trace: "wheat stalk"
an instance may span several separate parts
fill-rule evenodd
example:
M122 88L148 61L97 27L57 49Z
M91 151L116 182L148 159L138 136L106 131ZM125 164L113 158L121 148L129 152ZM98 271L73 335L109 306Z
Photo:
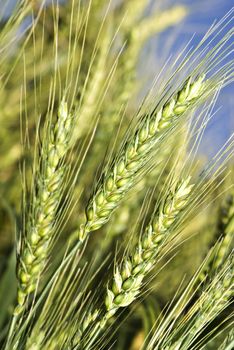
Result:
M68 150L72 127L72 117L68 112L66 102L63 100L60 105L58 112L58 116L55 125L47 125L47 129L41 149L39 170L34 177L34 187L32 197L32 202L26 225L25 237L23 238L18 257L19 260L17 272L18 282L18 291L17 295L18 304L13 314L18 314L23 311L25 302L28 295L35 291L36 287L37 281L44 267L50 244L55 227L55 217L59 202L62 192L65 168L61 162Z

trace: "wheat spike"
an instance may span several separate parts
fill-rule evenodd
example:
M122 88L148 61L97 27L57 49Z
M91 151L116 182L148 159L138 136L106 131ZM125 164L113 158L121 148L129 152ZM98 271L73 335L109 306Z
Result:
M25 238L23 244L20 248L20 254L17 272L18 282L18 304L14 313L17 314L23 310L26 299L28 295L35 291L37 280L44 267L49 248L50 242L53 236L55 221L55 216L61 196L65 171L65 167L60 163L69 148L69 143L72 127L72 116L68 113L66 101L62 101L59 108L57 120L55 125L48 126L45 137L42 144L41 151L41 156L39 169L35 176L34 190L31 208L26 226Z
M129 257L124 259L122 267L116 267L112 283L110 283L111 287L107 286L107 291L105 299L106 311L97 310L86 317L85 322L86 327L79 330L77 334L77 339L81 339L83 333L92 322L94 313L96 322L94 333L97 328L103 329L106 325L108 321L117 311L120 308L129 306L137 297L140 292L143 280L154 266L161 248L169 238L170 229L188 203L191 192L193 187L190 183L190 177L187 178L178 183L174 191L169 194L157 212L152 217L149 225L140 239L139 244L134 248Z
M120 307L125 307L131 304L139 293L142 282L145 276L152 268L155 264L156 259L161 247L168 238L170 228L188 203L188 198L194 185L189 185L190 177L185 180L182 180L177 186L174 193L170 193L156 215L152 218L151 222L142 236L139 243L135 248L128 259L124 259L123 266L120 270L117 266L114 276L112 287L111 289L107 288L106 306L107 310L107 319Z
M173 96L170 100L161 107L145 117L134 135L125 144L123 150L110 168L106 172L103 177L101 183L89 201L86 211L86 222L81 225L77 233L78 239L81 241L85 240L89 232L96 230L103 226L109 219L111 215L127 192L134 186L142 170L146 165L149 159L149 154L158 141L162 134L172 127L176 121L190 109L194 104L198 102L205 87L204 76L197 78L193 83L190 78L178 93Z
M165 346L165 349L180 350L187 350L193 342L199 337L204 329L229 305L234 294L234 279L233 272L234 264L233 253L231 253L222 267L214 276L212 280L207 282L204 287L204 290L194 304L181 320L179 325L177 324L171 338L172 339L168 347Z
M219 231L222 235L223 239L217 252L214 262L212 266L212 269L216 269L221 266L229 252L231 247L231 242L233 241L234 233L234 196L232 192L226 199L226 203L225 204L221 209L222 213L221 214L219 229Z

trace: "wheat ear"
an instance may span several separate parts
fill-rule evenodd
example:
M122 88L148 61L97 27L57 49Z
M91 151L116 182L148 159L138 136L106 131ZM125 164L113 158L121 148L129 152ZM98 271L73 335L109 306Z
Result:
M43 270L49 247L53 234L55 226L55 217L62 191L62 185L65 172L65 168L61 162L69 147L69 142L71 134L72 124L72 117L69 115L65 101L62 101L58 111L58 116L55 125L48 125L41 148L39 169L35 175L35 183L33 187L32 204L28 217L28 222L26 223L25 236L20 251L17 273L18 281L18 291L17 295L18 305L13 313L18 314L23 310L27 296L35 290L37 281L41 272Z
M184 315L179 322L174 325L174 330L166 341L166 342L162 344L163 349L168 350L186 350L190 348L191 344L195 345L196 339L201 344L203 330L228 306L234 294L234 278L233 274L234 262L233 256L231 253L222 267L214 276L212 280L207 282L204 286L204 291Z
M214 262L212 266L213 269L216 269L221 266L225 259L225 258L230 250L232 239L233 241L234 233L234 194L230 192L230 195L226 198L226 202L225 204L221 209L221 214L219 228L218 228L220 233L221 233L223 239L217 252Z
M121 28L124 33L129 32L134 25L137 23L144 13L147 6L148 0L137 1L135 0L131 0L123 2L119 9L120 20L124 19Z
M90 122L92 124L99 108L101 94L102 90L102 86L104 83L106 72L107 59L110 42L110 34L106 33L102 39L98 56L91 73L92 75L88 80L87 84L87 88L84 95L80 108L77 112L78 117L78 121L77 126L74 130L71 145L75 142L82 136L86 133L90 126Z
M206 288L199 298L194 307L192 312L195 312L195 321L192 326L189 333L186 330L186 335L185 339L190 343L192 342L194 338L198 337L201 331L227 307L230 301L234 294L234 277L233 273L234 265L234 260L233 253L231 253L226 262L222 268L215 276L211 282L206 286ZM186 350L188 344L187 344L185 348Z
M99 319L95 324L95 328L94 333L97 328L103 329L106 325L109 319L116 313L119 308L129 306L136 298L139 295L143 280L152 268L155 266L156 260L162 246L168 239L170 233L170 229L188 203L189 198L193 185L190 184L190 177L178 183L174 191L169 194L157 212L151 217L151 222L128 258L125 258L121 267L116 267L112 283L108 284L112 286L107 288L107 293L105 299L105 311L96 311L88 314L83 323L85 325L78 333L76 338L80 340L82 334L92 322L94 315L97 320L97 313Z
M231 244L233 240L234 230L234 198L233 193L230 193L226 199L225 203L220 209L220 214L218 222L217 233L215 240L222 239L219 243L217 247L214 251L207 266L205 266L200 275L200 281L204 281L205 277L211 274L214 274L218 268L220 268L225 259L229 253L231 248Z
M233 349L234 345L234 328L232 328L229 332L225 338L223 342L219 347L218 350L229 350Z
M188 203L188 198L194 185L189 184L190 180L190 177L178 184L174 192L170 193L156 214L151 220L151 222L142 236L139 243L134 249L130 257L124 260L123 265L121 269L117 267L114 276L113 283L111 289L107 288L106 305L107 313L105 318L107 319L113 315L119 307L125 307L131 304L135 300L137 295L139 294L143 279L155 264L156 258L162 246L168 238L170 232L170 228Z
M125 144L122 151L118 157L103 176L100 184L91 198L86 209L86 219L85 223L81 225L77 232L78 238L81 242L85 240L89 232L96 230L103 226L109 219L111 215L127 192L135 185L142 171L149 161L151 151L162 135L171 128L180 117L199 101L206 85L203 75L193 82L189 79L178 93L173 96L168 102L145 117L135 133Z
M174 25L178 23L184 19L188 12L185 6L178 5L167 9L167 10L160 12L156 11L156 13L150 16L145 18L137 25L135 25L130 36L134 37L136 42L135 45L138 46L138 53L141 46L151 36L162 31L163 31L169 27Z

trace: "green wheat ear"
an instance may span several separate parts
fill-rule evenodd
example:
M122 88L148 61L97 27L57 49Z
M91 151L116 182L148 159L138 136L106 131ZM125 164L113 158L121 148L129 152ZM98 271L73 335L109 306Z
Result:
M234 259L233 254L230 254L221 269L217 272L212 280L207 282L201 295L189 309L175 329L172 335L173 339L168 347L165 346L165 349L175 350L179 349L184 350L188 349L199 337L204 329L224 310L228 307L234 294L234 277L233 273L234 263Z
M220 209L220 213L218 221L218 226L216 229L217 233L215 238L217 243L217 239L221 238L221 240L213 253L207 266L204 267L203 271L201 271L200 280L203 281L205 277L209 276L216 272L216 270L220 268L224 262L230 251L232 247L232 243L234 238L234 196L231 192L227 197L224 205L222 205Z
M34 187L31 208L26 225L25 237L20 248L19 262L17 271L18 283L18 297L17 295L18 304L15 309L14 314L16 315L23 311L26 299L31 293L35 291L37 282L45 266L46 260L56 223L55 217L59 202L61 198L66 167L61 163L68 149L72 130L72 117L68 112L66 102L63 100L60 105L57 119L55 125L46 124L46 130L42 144L40 153L39 168L37 172L34 176Z
M194 185L190 185L190 176L177 184L175 190L169 194L156 213L152 217L149 225L146 230L140 238L138 243L128 257L123 260L122 266L116 266L114 274L113 281L108 284L105 300L106 311L96 310L88 315L85 320L86 328L82 327L77 335L77 340L80 340L84 331L93 321L94 314L96 322L95 321L94 331L98 332L98 328L103 329L107 323L120 308L127 307L136 299L140 292L142 286L143 280L155 265L159 253L162 247L167 240L170 234L170 229L179 217L181 213L188 204L192 189Z
M189 184L190 180L190 177L180 182L174 192L169 194L165 201L160 208L158 213L152 217L151 222L142 236L139 243L131 254L130 257L124 260L122 268L116 268L111 289L107 288L106 307L108 312L106 316L107 319L113 315L119 307L125 307L131 304L136 298L139 293L142 282L145 276L152 268L155 264L156 258L161 247L167 239L169 234L169 230L178 217L182 210L186 207L193 185Z
M219 347L218 350L229 350L233 349L234 345L234 328L232 328L229 332L225 338L223 342Z
M226 199L226 201L225 205L221 208L222 213L221 211L220 223L218 228L222 237L222 241L219 248L218 249L217 255L215 256L214 263L212 267L214 269L216 269L220 267L225 260L226 257L231 248L231 243L233 242L234 234L234 194L230 193Z
M89 233L100 228L109 220L112 213L118 206L120 202L126 194L135 184L138 179L140 174L148 162L150 153L163 134L174 125L179 118L183 115L191 108L198 103L204 91L206 84L204 80L205 76L201 76L193 82L189 79L184 85L181 90L177 93L166 103L160 108L155 109L155 111L145 117L134 135L126 142L122 152L118 156L111 167L105 173L100 184L97 188L94 194L90 199L86 211L86 222L82 224L77 232L78 239L83 242Z

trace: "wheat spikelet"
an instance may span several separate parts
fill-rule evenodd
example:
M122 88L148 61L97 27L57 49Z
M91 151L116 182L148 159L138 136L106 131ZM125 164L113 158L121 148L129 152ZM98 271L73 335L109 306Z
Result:
M182 6L175 6L164 11L157 12L151 16L144 19L139 18L143 10L146 6L146 1L136 1L136 0L125 3L121 12L125 13L126 11L127 20L120 24L120 28L123 33L123 51L119 57L116 74L112 88L113 92L111 97L115 103L106 105L104 110L102 110L102 116L100 120L100 127L97 131L95 146L93 150L93 156L89 165L89 168L94 171L92 167L97 165L95 161L102 152L104 143L108 143L113 134L114 130L118 128L120 119L120 113L137 91L138 84L136 84L137 80L137 64L142 48L148 39L154 35L158 34L169 27L175 25L184 19L187 12L186 8ZM80 115L83 120L81 111ZM132 25L128 26L130 22Z
M69 147L72 125L72 117L69 115L65 101L62 101L59 108L57 120L55 125L47 126L46 134L41 149L41 155L39 171L35 174L35 180L32 204L26 225L25 239L20 249L19 261L17 273L18 281L18 304L15 310L15 314L22 312L26 297L35 290L37 281L40 274L43 270L54 228L55 222L55 216L62 191L65 169L61 162Z

